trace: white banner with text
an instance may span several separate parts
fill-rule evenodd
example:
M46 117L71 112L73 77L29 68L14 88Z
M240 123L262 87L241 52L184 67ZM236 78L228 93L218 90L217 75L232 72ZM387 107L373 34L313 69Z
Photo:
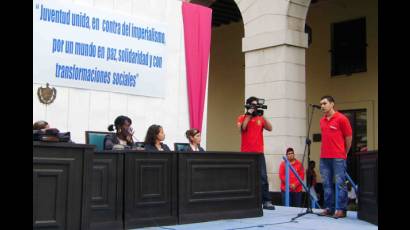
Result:
M167 37L166 24L139 18L122 13L80 5L68 2L54 1L34 0L33 19L33 83L45 84L50 82L50 85L97 90L147 96L164 97L167 56Z

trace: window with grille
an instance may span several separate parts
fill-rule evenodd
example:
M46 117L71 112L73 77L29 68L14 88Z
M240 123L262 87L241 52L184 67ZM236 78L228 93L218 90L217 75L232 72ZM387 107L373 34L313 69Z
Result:
M360 18L356 19L332 24L331 27L331 76L344 75L351 75L352 73L365 72L367 71L366 54L366 18Z

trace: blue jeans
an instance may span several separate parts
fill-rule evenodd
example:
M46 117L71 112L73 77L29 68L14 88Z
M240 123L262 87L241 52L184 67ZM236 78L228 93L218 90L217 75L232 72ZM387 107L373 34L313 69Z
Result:
M264 154L260 154L259 160L260 160L261 181L261 188L262 204L268 201L268 202L272 202L272 199L269 192L269 187L267 174L266 165Z
M289 205L292 207L301 207L302 193L300 192L289 192ZM285 192L282 191L281 193L282 195L282 203L284 207L285 205Z
M347 201L348 203L347 194L347 187L345 183L346 179L346 160L342 159L334 158L320 158L320 171L322 179L324 191L324 208L329 209L332 213L336 210L342 210L347 211ZM338 192L338 201L335 205L335 190L334 179L337 186Z

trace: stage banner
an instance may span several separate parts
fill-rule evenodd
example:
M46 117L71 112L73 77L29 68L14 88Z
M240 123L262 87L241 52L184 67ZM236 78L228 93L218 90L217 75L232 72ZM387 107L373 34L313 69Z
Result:
M64 1L52 1L34 0L33 5L33 83L45 84L49 83L54 86L70 87L156 97L164 97L167 59L167 24L154 21L150 21L149 17L142 19L124 13L87 6Z
M207 80L208 76L208 66L210 50L212 13L212 9L200 5L183 2L182 7L184 29L185 51L188 96L189 104L190 126L192 128L202 129L203 114Z

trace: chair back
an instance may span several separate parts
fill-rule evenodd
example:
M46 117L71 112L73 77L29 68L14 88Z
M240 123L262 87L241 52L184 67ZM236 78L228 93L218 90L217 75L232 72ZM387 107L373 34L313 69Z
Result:
M144 148L145 145L144 142L134 142L135 147L140 148Z
M189 146L189 143L174 143L174 151L184 151L187 146Z
M86 143L87 144L91 144L96 146L95 149L97 151L103 151L104 149L104 139L107 134L113 134L110 132L90 131L85 131Z

